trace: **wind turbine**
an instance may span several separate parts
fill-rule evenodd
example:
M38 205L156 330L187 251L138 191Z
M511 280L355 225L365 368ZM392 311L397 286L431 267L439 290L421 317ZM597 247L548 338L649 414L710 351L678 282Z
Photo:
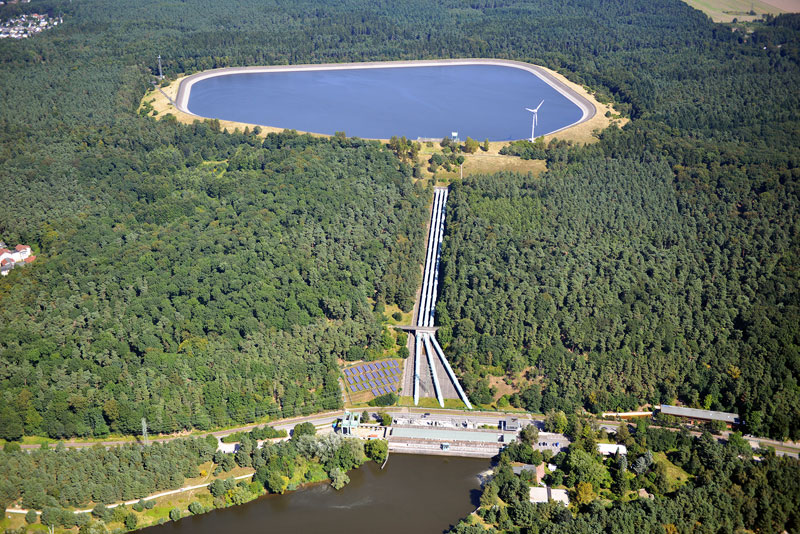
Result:
M528 111L533 113L532 118L531 142L534 142L535 138L534 131L535 133L535 127L538 122L538 111L544 101L543 99L535 109L525 108Z

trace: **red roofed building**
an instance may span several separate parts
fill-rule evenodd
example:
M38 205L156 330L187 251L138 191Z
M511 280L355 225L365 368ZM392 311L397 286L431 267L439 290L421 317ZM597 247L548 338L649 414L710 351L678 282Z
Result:
M0 249L0 273L4 276L19 263L26 264L32 263L36 258L36 256L31 255L31 247L27 245L18 244L15 248L13 252L5 248Z

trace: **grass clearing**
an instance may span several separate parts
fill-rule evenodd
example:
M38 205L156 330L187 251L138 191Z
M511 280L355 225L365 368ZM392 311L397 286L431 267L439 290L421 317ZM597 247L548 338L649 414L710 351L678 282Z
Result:
M668 483L670 487L670 491L674 490L686 483L692 476L688 473L668 460L665 452L658 452L653 455L654 461L665 466Z
M739 21L750 21L762 18L767 13L775 15L786 12L795 12L800 11L800 0L775 0L771 3L760 0L684 0L688 5L705 13L715 22L730 23L735 17Z
M441 407L435 398L424 397L419 399L419 404L415 406L418 408L423 408L440 409ZM462 410L466 408L463 402L459 399L444 399L445 404L444 408L449 409L455 409ZM401 396L398 405L403 406L414 406L413 396Z

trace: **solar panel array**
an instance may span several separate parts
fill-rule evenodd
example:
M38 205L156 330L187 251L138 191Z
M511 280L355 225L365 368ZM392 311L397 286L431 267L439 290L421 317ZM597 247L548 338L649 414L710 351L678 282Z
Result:
M401 377L401 372L398 361L393 360L389 361L385 360L383 361L363 364L343 370L351 392L371 391L373 395L378 396L390 393L396 393Z

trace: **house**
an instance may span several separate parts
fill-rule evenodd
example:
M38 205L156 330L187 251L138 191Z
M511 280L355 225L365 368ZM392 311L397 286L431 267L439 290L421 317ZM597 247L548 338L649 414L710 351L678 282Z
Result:
M662 404L660 408L661 413L668 415L679 417L686 418L692 421L706 422L711 421L721 421L730 427L736 425L740 425L742 422L738 413L732 413L708 410L695 409L677 406L664 405Z
M37 257L31 254L31 247L27 245L18 244L13 251L10 250L4 246L0 250L0 274L5 275L18 264L28 264L33 262Z
M542 480L545 474L545 467L544 463L540 463L537 467L531 464L518 465L512 466L512 470L515 474L520 475L524 471L529 471L533 473L533 481L536 485Z
M604 456L612 455L614 454L627 455L627 447L623 445L614 444L598 443L597 448L598 452Z

